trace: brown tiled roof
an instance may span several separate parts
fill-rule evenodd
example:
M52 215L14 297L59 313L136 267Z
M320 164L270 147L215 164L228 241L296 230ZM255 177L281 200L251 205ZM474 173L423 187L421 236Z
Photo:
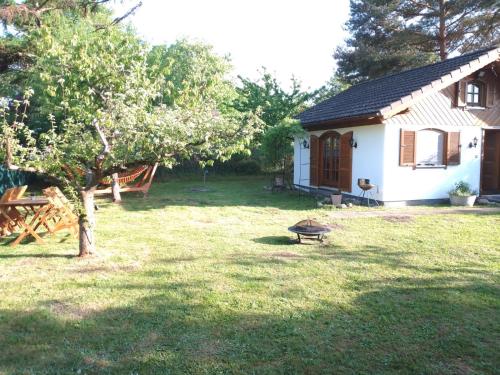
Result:
M297 116L304 126L322 123L335 120L359 118L380 115L380 111L384 108L419 89L463 66L498 47L492 47L469 53L432 64L408 70L369 81L353 86L337 95L325 100L306 110Z

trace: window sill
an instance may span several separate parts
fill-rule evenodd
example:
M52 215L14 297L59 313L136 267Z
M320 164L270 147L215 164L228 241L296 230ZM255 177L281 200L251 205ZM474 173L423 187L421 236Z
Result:
M446 169L447 167L447 165L416 165L415 164L414 169Z
M466 109L469 110L486 110L487 108L483 106L466 106Z

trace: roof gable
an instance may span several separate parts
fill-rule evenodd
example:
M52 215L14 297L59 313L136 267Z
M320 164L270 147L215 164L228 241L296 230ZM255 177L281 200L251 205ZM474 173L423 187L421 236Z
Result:
M500 58L500 48L494 47L473 52L433 64L405 71L369 81L353 86L339 94L320 103L299 114L298 118L305 127L326 122L366 117L377 117L388 118L405 109L417 100L431 93L441 89L455 82L494 61Z

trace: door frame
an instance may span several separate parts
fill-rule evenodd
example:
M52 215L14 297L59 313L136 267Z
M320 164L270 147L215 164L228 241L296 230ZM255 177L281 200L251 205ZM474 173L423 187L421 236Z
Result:
M483 127L481 130L481 140L480 147L481 145L480 156L481 154L480 163L480 172L479 187L479 191L480 195L493 195L500 194L500 188L499 188L497 193L493 193L490 191L485 191L483 188L483 173L484 175L483 167L485 148L484 146L487 132L491 131L500 133L500 126L494 126L492 127Z

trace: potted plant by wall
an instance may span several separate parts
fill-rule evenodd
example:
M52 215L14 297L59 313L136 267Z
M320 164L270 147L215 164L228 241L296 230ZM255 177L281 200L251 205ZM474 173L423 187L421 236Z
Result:
M342 204L342 195L340 191L339 191L330 195L331 201L333 206L335 207Z
M473 206L475 201L477 197L477 192L471 189L470 185L464 181L460 181L455 184L453 189L448 192L449 193L450 201L451 205L456 206Z

